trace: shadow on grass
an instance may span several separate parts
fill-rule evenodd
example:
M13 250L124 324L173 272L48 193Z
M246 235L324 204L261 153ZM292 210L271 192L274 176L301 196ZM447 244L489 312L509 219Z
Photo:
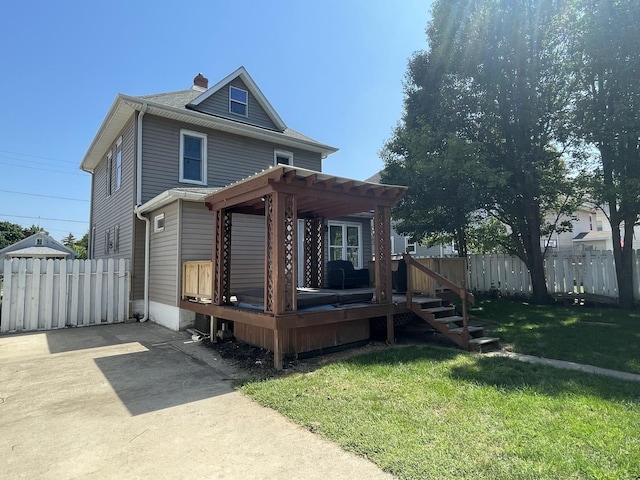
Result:
M556 305L533 305L507 299L496 299L479 301L471 310L471 314L482 320L489 334L500 337L502 345L509 344L516 352L557 359L571 361L640 374L640 361L636 352L640 350L640 312L622 310L611 308L594 308L582 306L565 307Z
M550 397L578 395L590 395L601 399L638 404L640 403L640 385L635 382L630 382L587 373L565 370L543 365L530 364L506 358L486 357L457 350L434 347L410 346L392 348L344 360L345 364L366 367L389 367L387 374L393 374L393 368L402 365L413 365L418 369L424 369L425 373L434 368L442 368L444 375L456 381L488 386L507 393L526 390Z

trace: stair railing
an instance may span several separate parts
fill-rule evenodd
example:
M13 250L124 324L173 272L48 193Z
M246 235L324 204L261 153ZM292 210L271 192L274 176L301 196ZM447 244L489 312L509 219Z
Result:
M412 303L412 297L411 268L414 268L436 280L440 284L448 288L461 299L463 323L463 338L464 348L469 350L469 342L468 317L467 302L475 303L475 298L473 294L466 290L466 281L463 275L462 285L458 285L426 266L421 264L411 257L409 253L404 253L403 258L407 267L407 287L406 298L409 305Z

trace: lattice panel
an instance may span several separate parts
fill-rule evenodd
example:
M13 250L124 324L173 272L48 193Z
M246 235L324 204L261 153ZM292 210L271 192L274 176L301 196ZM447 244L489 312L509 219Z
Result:
M230 301L230 284L231 262L231 235L232 229L231 214L225 211L222 219L223 229L222 235L221 256L222 265L221 272L222 277L221 280L221 293L223 296L223 302L228 304Z
M313 286L317 288L324 288L324 241L325 235L324 222L324 218L317 218L313 220L314 222L314 247L315 251L314 266L312 274L316 282Z
M296 245L295 238L296 216L295 199L294 195L284 195L284 279L284 311L289 312L295 310L295 280L296 270L295 253Z
M265 195L265 212L266 234L266 268L265 291L265 312L274 312L274 303L275 299L274 294L274 256L275 252L274 247L275 224L273 202L273 194Z
M213 257L212 279L213 285L212 300L214 305L221 305L222 292L220 290L220 269L222 254L221 250L219 247L221 243L220 240L223 233L222 222L220 221L222 213L219 209L213 212L214 218L214 231L213 246L214 244Z
M313 256L314 252L314 220L310 219L305 219L304 226L304 287L313 287L313 268L314 260Z

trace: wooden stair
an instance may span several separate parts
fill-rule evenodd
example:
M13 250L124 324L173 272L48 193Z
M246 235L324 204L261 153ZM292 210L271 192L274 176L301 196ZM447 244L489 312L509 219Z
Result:
M439 298L413 297L410 307L411 311L424 321L435 330L441 333L448 338L461 347L466 348L464 333L464 318L456 314L454 305L443 305L443 300ZM479 326L467 326L469 338L468 345L469 350L481 352L484 351L494 350L499 348L499 339L494 337L487 337L483 335L483 327Z

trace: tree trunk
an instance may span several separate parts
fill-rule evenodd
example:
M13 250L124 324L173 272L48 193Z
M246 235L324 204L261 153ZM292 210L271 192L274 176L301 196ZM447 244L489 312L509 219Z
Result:
M525 218L527 226L527 231L523 233L523 244L528 261L527 263L530 273L532 288L532 302L542 304L550 303L551 299L547 289L544 267L544 259L540 244L541 235L539 206L532 202L525 206Z
M618 302L621 308L628 309L632 309L634 305L633 270L633 226L635 218L626 218L624 222L625 228L623 245L614 243L614 256L616 267L616 275L618 286ZM615 254L616 247L619 251L618 255Z

